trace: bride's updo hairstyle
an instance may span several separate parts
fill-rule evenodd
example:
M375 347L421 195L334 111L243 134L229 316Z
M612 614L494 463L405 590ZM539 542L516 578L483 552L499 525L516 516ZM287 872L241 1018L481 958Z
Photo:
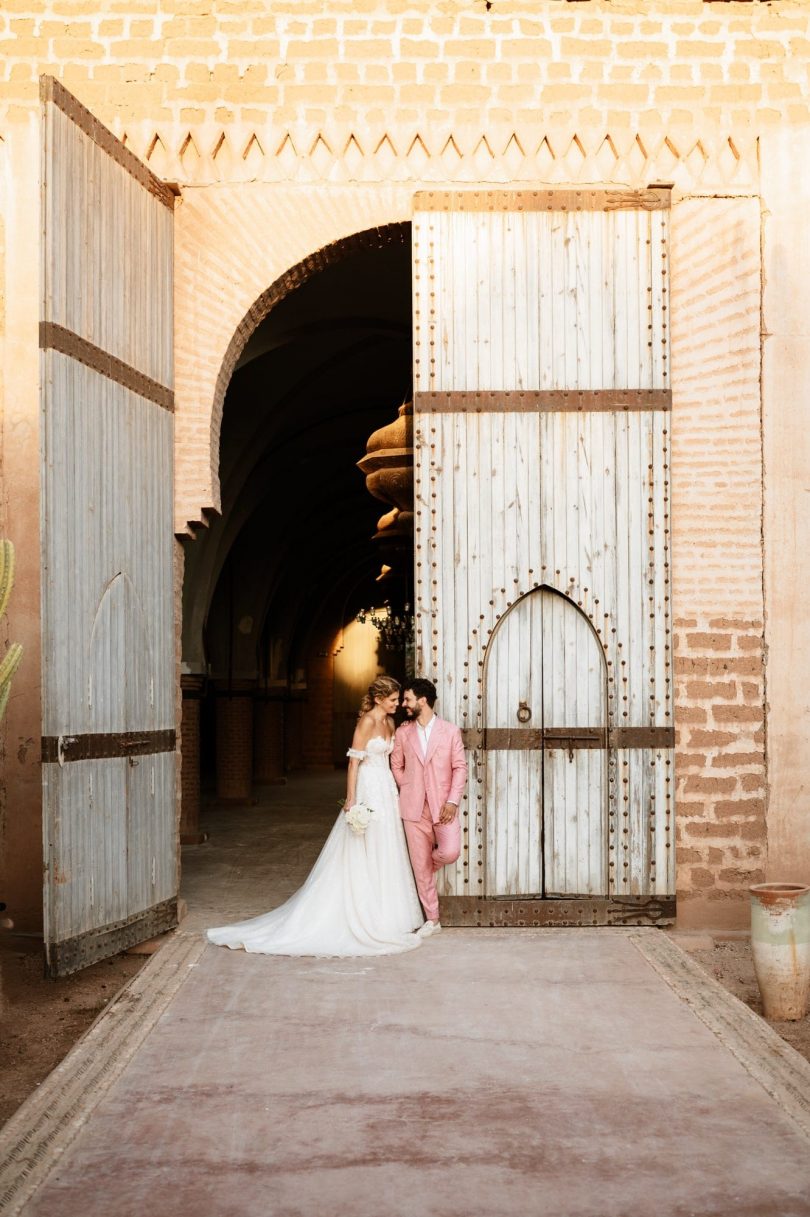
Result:
M401 689L399 682L388 676L383 675L377 678L369 687L361 702L358 717L371 711L379 700L383 700L395 693L399 693Z

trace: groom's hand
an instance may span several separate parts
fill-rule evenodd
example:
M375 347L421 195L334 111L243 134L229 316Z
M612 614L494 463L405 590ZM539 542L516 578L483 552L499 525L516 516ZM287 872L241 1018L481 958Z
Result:
M440 815L440 823L445 824L452 822L455 818L457 813L457 809L456 805L448 802L444 806Z

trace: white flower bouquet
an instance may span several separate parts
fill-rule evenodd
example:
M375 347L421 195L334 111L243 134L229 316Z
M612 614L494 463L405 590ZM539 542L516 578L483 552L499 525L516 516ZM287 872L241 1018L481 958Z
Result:
M358 835L364 835L374 813L373 810L363 803L355 803L345 811L346 820L352 832Z

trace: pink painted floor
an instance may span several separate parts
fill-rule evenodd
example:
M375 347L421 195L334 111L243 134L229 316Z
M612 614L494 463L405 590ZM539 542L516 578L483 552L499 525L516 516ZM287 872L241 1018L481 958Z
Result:
M625 933L603 930L447 930L413 953L370 961L286 960L208 947L164 1014L23 1214L28 1217L505 1217L810 1217L810 1144L782 1109L642 957ZM272 877L263 816L248 811L227 829L239 834L241 866L223 863L215 829L210 852L216 878L206 890L203 863L195 862L196 909L227 888L229 915L239 906L239 882L248 890L251 849L265 882ZM281 886L291 889L319 839L312 811L310 844L278 870ZM277 795L276 845L285 838L284 809L306 795L302 787Z

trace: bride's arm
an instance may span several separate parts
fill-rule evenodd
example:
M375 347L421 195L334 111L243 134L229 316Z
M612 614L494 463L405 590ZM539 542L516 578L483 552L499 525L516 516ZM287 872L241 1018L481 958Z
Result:
M358 721L354 734L349 752L349 763L347 777L347 792L343 810L347 810L354 804L358 771L362 758L351 754L355 752L364 752L367 744L374 730L374 723L370 714L364 714Z
M390 760L390 767L398 787L401 786L405 768L405 761L403 747L403 734L401 728L395 732L394 741L394 746Z

